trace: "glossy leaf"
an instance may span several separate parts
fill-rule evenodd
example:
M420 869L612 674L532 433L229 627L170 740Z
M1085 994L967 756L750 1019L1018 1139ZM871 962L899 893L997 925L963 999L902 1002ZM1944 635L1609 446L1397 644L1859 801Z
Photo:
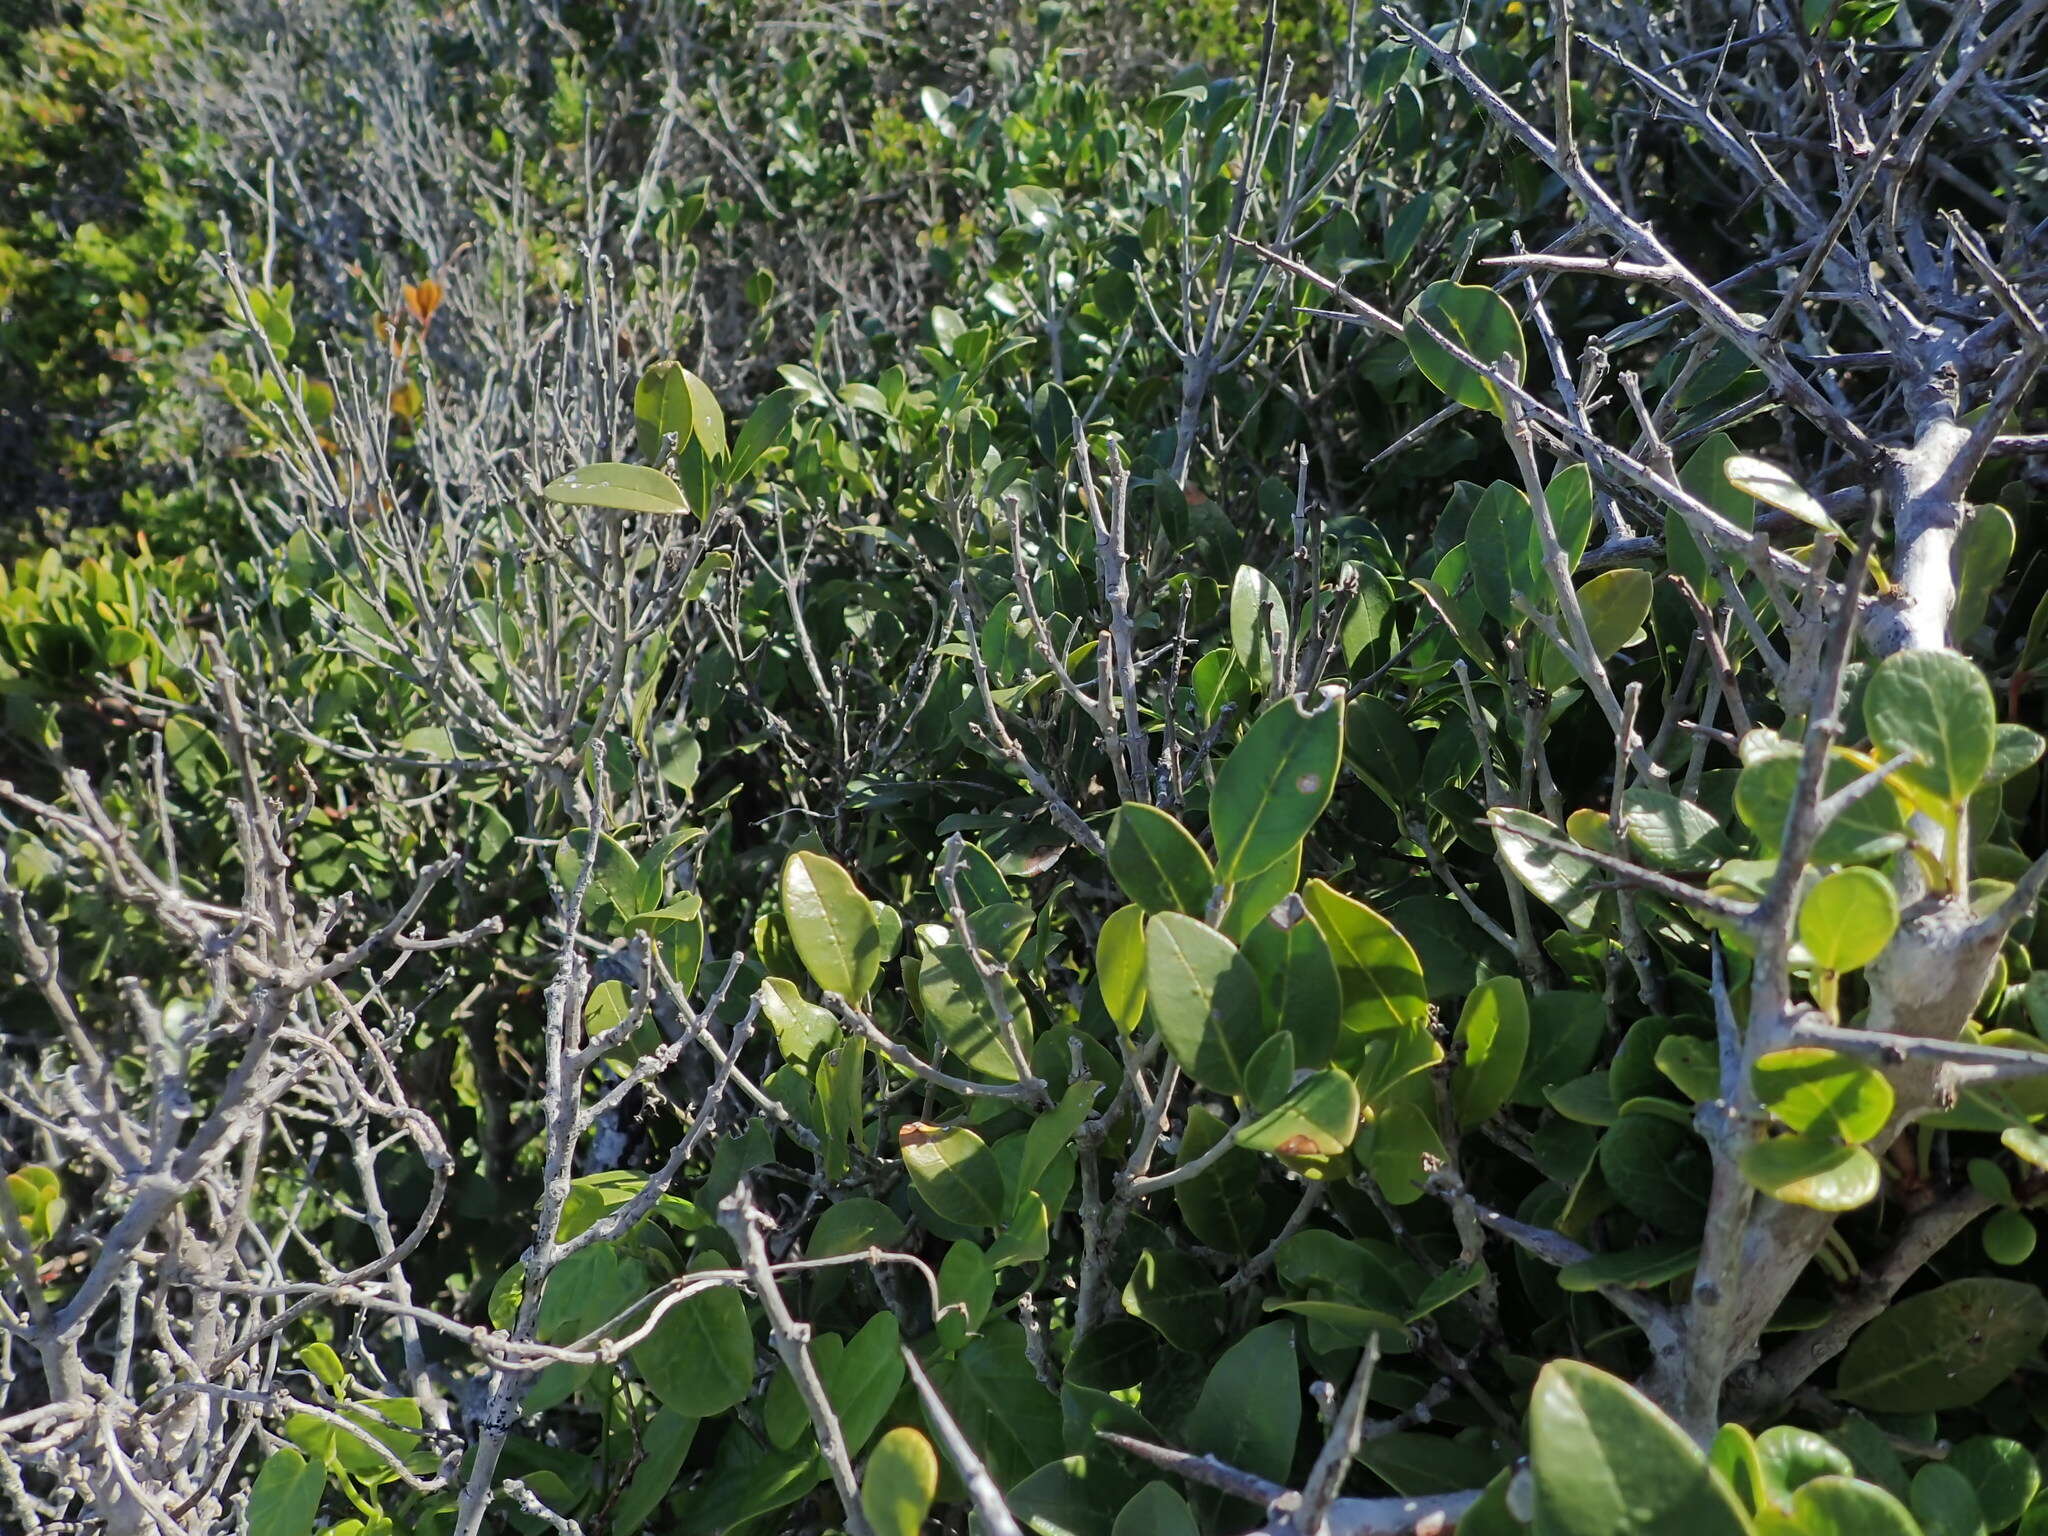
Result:
M1154 915L1146 925L1146 973L1149 1011L1170 1054L1198 1084L1215 1092L1235 1094L1245 1091L1245 1068L1267 1035L1257 976L1228 939L1205 924L1176 912Z
M1520 979L1502 976L1484 982L1469 994L1454 1035L1458 1064L1453 1070L1451 1088L1454 1109L1461 1127L1471 1128L1492 1117L1506 1102L1520 1076L1528 1048L1529 1018L1526 994Z
M1173 911L1199 918L1205 914L1216 883L1215 868L1199 844L1171 814L1141 803L1128 803L1119 808L1106 841L1109 870L1126 896L1146 913Z
M1355 1037L1383 1030L1417 1027L1427 1018L1429 1004L1424 973L1412 947L1390 922L1366 905L1345 896L1319 880L1311 880L1302 892L1303 902L1325 940L1336 965L1343 1008L1341 1023L1345 1035Z
M1857 1334L1842 1357L1834 1388L1836 1397L1874 1411L1901 1413L1964 1408L1986 1396L2023 1363L2033 1359L2048 1331L2048 1300L2030 1283L1992 1277L1975 1277L1950 1282L1896 1301Z
M1895 1099L1890 1083L1879 1070L1834 1051L1815 1047L1796 1047L1766 1054L1755 1061L1750 1080L1760 1102L1779 1120L1795 1130L1856 1144L1876 1137L1889 1120Z
M1581 1361L1556 1360L1545 1366L1536 1383L1529 1414L1530 1453L1541 1527L1552 1536L1749 1536L1749 1523L1729 1490L1685 1433L1631 1386Z
M916 988L925 1018L949 1051L978 1075L999 1082L1016 1082L1021 1074L1005 1040L1000 1015L972 954L957 942L949 925L924 925L918 930L919 955ZM1009 1014L1027 1058L1031 1043L1028 1006L1019 987L995 955L986 959L997 970L993 989Z
M945 1128L919 1123L906 1124L898 1134L900 1156L918 1194L941 1218L970 1228L999 1228L1008 1216L1004 1175L1000 1166L981 1137L967 1127Z
M249 1536L310 1536L325 1487L326 1469L289 1447L281 1447L267 1455L251 1488L247 1515Z
M1370 1175L1388 1204L1402 1206L1422 1198L1431 1167L1444 1161L1447 1153L1433 1119L1411 1103L1397 1103L1375 1116L1368 1161Z
M872 987L882 963L882 934L873 906L841 865L820 854L798 850L784 862L780 884L782 914L797 953L813 980L824 990L858 1003Z
M1838 973L1859 969L1877 958L1896 931L1899 916L1897 899L1890 881L1873 869L1857 866L1834 871L1817 882L1803 897L1798 916L1798 939L1822 970Z
M1598 574L1579 589L1578 596L1596 657L1603 662L1640 631L1648 617L1654 588L1649 572L1625 567ZM1551 690L1566 688L1578 680L1577 671L1567 656L1546 641L1537 648L1533 671L1538 685Z
M1287 1477L1301 1420L1302 1393L1292 1325L1275 1323L1255 1328L1225 1350L1212 1367L1184 1427L1187 1448L1216 1457L1236 1468L1276 1481Z
M1846 536L1819 502L1786 470L1768 461L1737 453L1723 463L1722 471L1729 483L1745 494L1779 510L1816 529L1839 538Z
M1740 1158L1741 1171L1752 1186L1779 1200L1823 1211L1848 1211L1875 1199L1881 1184L1881 1169L1876 1159L1861 1146L1846 1146L1820 1135L1792 1135L1772 1137L1747 1148Z
M1681 1240L1667 1240L1599 1255L1564 1266L1558 1273L1558 1283L1567 1292L1584 1292L1612 1286L1633 1289L1654 1289L1691 1272L1698 1265L1699 1245Z
M787 386L770 394L751 413L734 443L724 472L728 483L736 483L745 478L768 452L782 445L787 436L797 408L804 401L803 391Z
M1323 1069L1304 1078L1270 1111L1238 1132L1237 1143L1248 1150L1292 1156L1330 1156L1347 1149L1358 1129L1360 1114L1359 1095L1351 1078L1339 1069Z
M1216 880L1231 884L1255 875L1293 852L1328 805L1342 760L1343 712L1340 694L1325 694L1309 709L1300 697L1284 699L1266 711L1252 726L1218 772L1210 803L1211 832L1216 850Z
M924 1435L912 1426L899 1426L882 1437L869 1457L861 1479L860 1492L861 1510L875 1536L918 1536L938 1491L939 1467L936 1453Z
M664 472L647 466L613 462L593 464L574 470L551 481L543 490L544 498L561 505L672 515L688 514L691 506L677 482Z
M716 1285L676 1303L661 1315L651 1334L632 1349L629 1357L643 1381L664 1406L688 1418L701 1419L718 1416L745 1399L753 1388L755 1356L753 1334L741 1292L729 1285Z
M1134 1033L1143 1022L1147 993L1144 926L1145 914L1137 905L1127 905L1110 914L1097 934L1096 977L1106 1011L1126 1035Z
M1198 1527L1186 1502L1174 1488L1163 1481L1150 1482L1128 1501L1118 1513L1112 1529L1112 1536L1198 1536Z
M1906 1507L1890 1493L1867 1482L1826 1475L1803 1484L1792 1497L1789 1511L1792 1525L1800 1536L1926 1536Z
M1229 615L1232 653L1248 678L1261 689L1273 689L1277 679L1275 656L1284 663L1291 645L1291 622L1285 596L1269 576L1253 566L1241 566L1236 573L1230 592Z
M1241 953L1258 978L1265 1020L1292 1040L1294 1064L1308 1069L1328 1063L1335 1049L1342 1004L1341 982L1329 945L1299 899L1292 896L1251 929L1241 945Z
M1567 841L1562 830L1530 811L1504 809L1493 812L1496 844L1513 874L1534 894L1551 906L1570 926L1584 928L1592 922L1600 894L1594 887L1603 879L1597 867L1583 859L1517 834L1529 832L1554 844Z
M1864 693L1863 715L1872 740L1889 755L1909 757L1916 766L1903 770L1903 777L1944 801L1958 804L1975 790L1991 766L1996 746L1997 715L1989 684L1977 666L1954 652L1911 650L1889 656L1873 670Z
M1448 341L1480 365L1500 368L1511 381L1519 382L1527 362L1522 328L1511 306L1490 288L1441 281L1431 284L1410 308L1403 329L1412 358L1425 376L1443 392L1469 408L1489 412L1506 419L1507 404L1497 385L1446 349Z
M1201 1354L1214 1347L1225 1327L1223 1299L1210 1273L1194 1259L1172 1248L1148 1248L1139 1256L1120 1298L1127 1313L1152 1327L1175 1348Z
M707 383L675 361L660 361L647 368L635 388L634 410L638 449L642 458L652 463L659 457L665 435L674 434L676 453L695 443L712 459L726 456L725 415Z
M1742 821L1757 835L1762 857L1774 856L1779 847L1800 776L1801 760L1797 751L1777 750L1751 757L1742 769L1735 790L1735 808ZM1823 829L1813 847L1813 862L1825 864L1860 862L1877 858L1904 845L1904 820L1896 796L1881 791L1867 794L1839 814ZM1822 796L1834 794L1862 777L1863 764L1839 750L1831 756L1822 777Z

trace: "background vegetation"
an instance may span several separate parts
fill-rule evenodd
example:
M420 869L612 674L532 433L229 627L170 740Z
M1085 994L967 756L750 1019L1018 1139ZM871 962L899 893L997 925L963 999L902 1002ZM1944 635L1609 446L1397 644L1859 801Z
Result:
M1 1527L46 1532L1070 1532L1955 1534L2046 1530L2037 1205L2048 1193L2048 991L2031 964L2044 879L2038 690L2048 593L2029 514L2048 459L2037 379L2048 350L2048 5L2038 0L1689 0L1683 4L968 3L20 0L0 10L0 968Z

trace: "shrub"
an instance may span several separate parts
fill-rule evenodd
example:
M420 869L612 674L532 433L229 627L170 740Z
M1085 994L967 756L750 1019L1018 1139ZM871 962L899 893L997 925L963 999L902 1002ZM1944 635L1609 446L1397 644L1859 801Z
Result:
M2019 5L1771 7L1768 27L1722 5L1291 13L1200 47L1236 58L1158 78L1109 16L901 8L828 30L804 7L211 10L205 22L255 63L232 92L188 54L159 87L227 187L208 378L241 422L241 525L212 552L45 553L0 588L11 769L0 902L21 1001L5 1035L8 1499L27 1528L393 1531L1283 1532L1930 1532L2042 1528L2033 1384L2048 1308L2031 1274L2048 1060L2030 957L2039 898L2038 575L2024 557L2043 313L2039 146L2012 137L2048 16Z

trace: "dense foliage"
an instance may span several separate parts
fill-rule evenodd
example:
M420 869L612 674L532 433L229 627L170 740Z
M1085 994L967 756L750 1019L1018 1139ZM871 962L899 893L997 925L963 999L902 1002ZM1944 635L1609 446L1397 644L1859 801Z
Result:
M2048 351L2048 5L2036 0L1689 0L1684 4L849 4L748 0L429 6L410 0L90 0L0 23L0 437L14 513L0 588L0 1128L0 1529L104 1533L911 1532L1926 1536L2048 1529L2035 1206L2048 1196L2048 987L2036 974L2048 584L2028 515L2048 457L2037 378Z

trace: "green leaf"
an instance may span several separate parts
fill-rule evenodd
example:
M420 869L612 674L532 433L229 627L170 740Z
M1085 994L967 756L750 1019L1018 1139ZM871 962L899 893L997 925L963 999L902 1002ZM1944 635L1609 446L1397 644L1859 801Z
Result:
M1792 1130L1853 1143L1868 1141L1883 1129L1892 1114L1894 1093L1884 1074L1835 1051L1814 1047L1797 1047L1769 1053L1756 1060L1750 1079L1760 1102Z
M1624 566L1597 575L1579 589L1578 596L1596 658L1603 661L1630 641L1644 625L1649 613L1655 584L1647 571ZM1555 691L1572 685L1579 675L1567 656L1546 640L1538 647L1532 671L1540 687Z
M1951 804L1963 802L1978 787L1992 763L1996 741L1996 709L1989 683L1974 664L1954 652L1911 650L1889 656L1872 671L1864 693L1863 716L1872 741L1888 755L1911 758L1915 766L1902 770L1902 778Z
M2030 1217L2018 1210L2001 1210L1993 1213L1981 1231L1981 1243L1987 1257L2001 1266L2010 1267L2025 1263L2032 1255L2038 1243L2038 1233Z
M952 927L922 924L917 933L920 957L915 984L925 1017L948 1050L979 1075L1000 1082L1019 1081L1019 1071L1004 1039L1001 1021L972 954L954 939ZM1008 1010L1023 1049L1028 1053L1031 1043L1028 1007L1019 987L1003 965L1000 953L988 953L989 962L998 967L995 990ZM999 937L982 918L1000 909L984 908L970 923L970 933L979 942L995 943Z
M1018 1265L1035 1264L1045 1259L1049 1251L1050 1221L1044 1200L1035 1193L1026 1193L1019 1199L1008 1220L989 1246L987 1257L992 1270Z
M968 1344L955 1365L936 1383L971 1446L980 1452L999 1485L1012 1487L1061 1454L1059 1399L1041 1385L1024 1348L1024 1330L1014 1323L990 1323L981 1336Z
M1034 184L1019 184L1006 189L1005 199L1015 220L1039 229L1046 229L1059 222L1062 216L1062 199L1057 191Z
M1752 498L1775 508L1820 531L1842 538L1847 537L1817 500L1786 470L1768 461L1737 453L1724 461L1722 471L1729 484Z
M1452 1101L1460 1126L1469 1129L1492 1117L1506 1102L1521 1074L1529 1043L1529 1015L1526 994L1519 978L1501 975L1482 983L1468 995L1454 1036L1458 1063L1452 1072Z
M1558 1283L1567 1292L1590 1292L1611 1286L1632 1289L1655 1289L1690 1272L1698 1265L1699 1245L1682 1240L1665 1240L1573 1262L1558 1272Z
M691 507L677 481L662 471L641 465L611 462L588 465L572 471L550 482L541 493L547 500L564 505L672 515L686 514Z
M1596 509L1596 501L1589 468L1582 460L1567 465L1559 470L1545 489L1545 499L1568 570L1576 570L1590 537ZM1554 593L1540 589L1545 606L1554 610L1556 605ZM1533 532L1540 570L1540 538Z
M1881 1169L1876 1159L1861 1146L1846 1146L1821 1136L1797 1134L1770 1138L1746 1149L1739 1160L1742 1174L1756 1188L1784 1202L1832 1212L1855 1209L1875 1198L1881 1186Z
M1534 813L1517 809L1499 809L1492 813L1496 845L1512 873L1530 891L1552 907L1571 927L1584 929L1593 921L1600 893L1595 887L1602 879L1600 871L1588 861L1516 834L1525 831L1558 843L1569 842L1562 830Z
M1977 1277L1949 1282L1894 1303L1858 1333L1843 1356L1834 1395L1855 1405L1886 1413L1941 1411L1966 1407L1982 1399L2036 1353L2048 1332L2048 1301L2033 1284L1994 1277Z
M1102 1092L1101 1084L1084 1078L1070 1083L1053 1109L1038 1115L1025 1133L1024 1151L1014 1171L1010 1192L1014 1195L1021 1195L1039 1187L1040 1181L1061 1150L1072 1145L1074 1137L1086 1120L1095 1100Z
M1822 1476L1800 1486L1791 1499L1790 1512L1792 1527L1802 1536L1926 1536L1903 1504L1885 1490L1869 1483L1838 1476Z
M1273 865L1230 888L1230 897L1219 928L1235 942L1242 944L1258 923L1274 912L1276 907L1294 892L1299 881L1301 849L1297 847Z
M2040 734L2022 725L2001 722L1997 728L1992 762L1980 788L1988 788L2006 783L2039 760L2048 744Z
M661 1505L676 1482L695 1437L698 1421L663 1407L641 1433L639 1441L640 1459L611 1515L613 1528L625 1536L639 1530Z
M815 1072L816 1062L840 1040L842 1033L839 1023L829 1011L803 998L795 983L780 977L769 977L756 993L784 1058L807 1072Z
M1142 1023L1147 999L1144 911L1136 905L1128 905L1109 915L1098 932L1096 978L1106 1011L1124 1034L1133 1034Z
M1200 1536L1193 1514L1184 1499L1167 1483L1156 1481L1147 1484L1119 1510L1111 1536Z
M1276 1482L1287 1479L1300 1426L1302 1395L1295 1355L1294 1326L1283 1322L1263 1325L1242 1337L1221 1355L1210 1371L1183 1431L1188 1448L1198 1453L1212 1455L1230 1465Z
M1191 834L1171 814L1141 803L1127 803L1118 809L1107 840L1107 859L1111 873L1126 896L1147 913L1173 911L1199 918L1204 915L1217 881L1211 861Z
M2016 1440L1980 1434L1955 1446L1945 1464L1963 1475L1973 1488L1988 1528L2000 1531L2013 1524L2033 1504L2042 1484L2037 1458Z
M330 1345L316 1341L299 1351L299 1360L325 1387L340 1393L348 1379L348 1374L339 1357Z
M1627 792L1624 802L1624 827L1630 843L1651 867L1677 872L1708 870L1733 855L1736 849L1724 833L1717 818L1703 807L1670 794L1637 786Z
M1958 1471L1939 1462L1932 1462L1921 1467L1914 1475L1910 1489L1910 1501L1913 1515L1927 1536L1986 1536L1988 1526L1970 1481Z
M1276 656L1284 663L1291 645L1291 622L1284 594L1265 572L1251 566L1241 566L1233 579L1229 603L1231 652L1250 680L1263 690L1271 690L1277 681Z
M1335 1049L1343 996L1331 949L1298 897L1291 896L1252 928L1242 942L1241 953L1259 979L1265 1020L1293 1041L1295 1064L1311 1068L1327 1064Z
M902 1160L920 1197L942 1218L966 1227L997 1228L1004 1225L1008 1212L1003 1171L981 1137L966 1127L945 1128L914 1122L903 1126L898 1134Z
M939 1473L938 1459L928 1439L913 1426L899 1426L882 1437L867 1461L860 1487L861 1509L876 1536L918 1536L937 1493Z
M1488 1275L1483 1263L1476 1261L1470 1264L1453 1265L1435 1276L1418 1296L1406 1319L1411 1324L1440 1310L1451 1301L1477 1288Z
M1299 695L1277 702L1254 723L1218 773L1211 798L1210 826L1217 853L1216 880L1236 884L1280 861L1300 844L1330 801L1342 759L1343 715L1340 691L1332 689L1309 710Z
M1231 941L1207 925L1177 912L1154 915L1146 926L1146 972L1149 1012L1170 1054L1196 1083L1212 1091L1235 1095L1245 1091L1245 1067L1268 1033L1262 1016L1258 979Z
M1815 1431L1788 1425L1776 1425L1762 1431L1756 1438L1758 1465L1766 1489L1772 1498L1782 1500L1808 1481L1827 1475L1854 1476L1853 1460L1842 1450Z
M1430 1164L1444 1162L1446 1150L1433 1119L1412 1103L1395 1103L1377 1116L1373 1127L1368 1164L1371 1177L1389 1204L1399 1206L1412 1203L1423 1196Z
M1414 734L1398 710L1369 694L1352 700L1348 705L1345 733L1346 764L1393 810L1402 811L1420 786L1422 761Z
M1331 1156L1349 1147L1359 1127L1360 1111L1358 1091L1351 1078L1339 1069L1326 1069L1312 1073L1294 1086L1273 1109L1237 1133L1237 1144L1252 1151L1294 1156Z
M1366 647L1378 639L1395 604L1393 590L1386 577L1376 568L1367 565L1356 567L1358 578L1358 592L1346 611L1339 631L1346 667L1354 666Z
M1746 531L1752 527L1755 514L1754 499L1732 486L1722 471L1726 462L1737 455L1737 447L1725 432L1716 432L1708 437L1679 470L1681 488L1735 526ZM1673 574L1686 577L1705 603L1712 605L1721 594L1721 584L1689 523L1675 512L1664 521L1668 565Z
M805 1257L811 1259L826 1258L864 1251L871 1248L890 1249L902 1239L905 1229L902 1219L886 1205L870 1198L854 1197L830 1206L818 1218L804 1246Z
M1599 1171L1616 1199L1630 1211L1672 1237L1697 1234L1706 1208L1706 1195L1711 1176L1711 1162L1705 1145L1684 1125L1650 1114L1623 1113L1600 1141L1597 1154Z
M821 1372L830 1403L839 1419L849 1456L857 1456L878 1427L902 1385L906 1374L902 1356L900 1326L894 1313L884 1310L875 1312L845 1344L828 1371Z
M782 914L797 953L813 980L823 989L857 1003L872 987L882 963L882 934L873 906L843 867L827 856L807 851L793 852L784 863L780 884Z
M805 392L793 387L786 387L769 394L752 412L733 445L730 457L725 467L725 478L729 485L741 481L768 452L781 445L787 435L797 408L805 399Z
M755 1358L753 1333L740 1291L730 1285L716 1285L677 1303L661 1316L652 1333L631 1350L630 1359L651 1392L667 1407L688 1418L703 1419L720 1415L747 1398L752 1389Z
M1530 1451L1540 1526L1548 1536L1747 1536L1751 1526L1733 1496L1684 1432L1631 1386L1585 1363L1558 1359L1545 1366L1537 1379L1529 1412Z
M296 1450L284 1446L272 1452L264 1461L251 1488L247 1515L249 1536L310 1536L325 1487L325 1467L309 1461Z
M1490 412L1507 420L1506 398L1487 378L1453 356L1429 331L1456 345L1478 363L1501 367L1510 379L1519 382L1527 362L1522 328L1510 305L1490 288L1442 281L1431 284L1411 307L1403 328L1411 356L1425 376L1442 391L1468 408Z
M1994 503L1974 507L1956 537L1951 559L1956 585L1956 598L1951 620L1951 631L1961 643L1974 634L1984 621L1990 599L1996 593L2006 575L2016 542L2016 528L2010 512Z
M1112 1536L1112 1511L1124 1503L1134 1482L1118 1455L1094 1443L1093 1429L1085 1432L1091 1454L1071 1454L1041 1467L1007 1492L1006 1501L1015 1519L1034 1536ZM1138 1413L1106 1395L1099 1400L1120 1416L1101 1427L1142 1432L1150 1428ZM1081 1388L1069 1391L1067 1400L1078 1403L1082 1395Z
M1899 918L1897 899L1890 881L1871 868L1854 866L1835 871L1814 884L1803 897L1798 916L1798 935L1803 946L1823 970L1837 974L1859 969L1877 958L1895 933Z
M650 366L643 374L635 389L634 408L638 450L642 458L654 463L661 451L664 435L674 434L677 455L692 444L699 445L707 456L714 459L726 456L725 416L714 394L702 379L675 361L661 361Z
M1549 594L1549 581L1539 561L1540 543L1526 492L1504 481L1494 481L1471 511L1464 535L1475 590L1489 617L1508 630L1524 622L1513 602L1517 595L1534 604Z
M1717 1097L1720 1090L1720 1068L1717 1053L1712 1043L1689 1036L1671 1035L1658 1042L1653 1059L1659 1071L1695 1104Z
M1173 1248L1155 1247L1142 1251L1120 1298L1127 1313L1157 1330L1168 1343L1194 1355L1212 1349L1225 1328L1224 1301L1213 1275L1197 1261Z
M1341 1023L1346 1035L1354 1038L1380 1031L1420 1027L1428 1017L1428 994L1423 971L1413 949L1391 923L1368 906L1343 895L1320 880L1311 880L1302 892L1303 902L1330 950L1337 969L1343 1008Z
M1258 1155L1234 1146L1201 1172L1173 1187L1174 1204L1189 1233L1200 1243L1223 1252L1249 1254L1260 1249L1280 1223L1259 1186ZM1229 1135L1229 1129L1217 1115L1198 1102L1189 1107L1176 1157L1176 1166L1191 1164Z
M1744 766L1736 783L1735 808L1742 821L1758 836L1760 857L1773 857L1781 846L1784 828L1802 767L1798 751L1772 751L1751 759ZM1820 834L1812 851L1812 861L1820 865L1859 862L1878 858L1904 845L1904 821L1897 796L1880 791L1866 794L1834 818ZM1854 758L1838 750L1831 755L1823 775L1822 796L1831 795L1857 781L1865 770Z

